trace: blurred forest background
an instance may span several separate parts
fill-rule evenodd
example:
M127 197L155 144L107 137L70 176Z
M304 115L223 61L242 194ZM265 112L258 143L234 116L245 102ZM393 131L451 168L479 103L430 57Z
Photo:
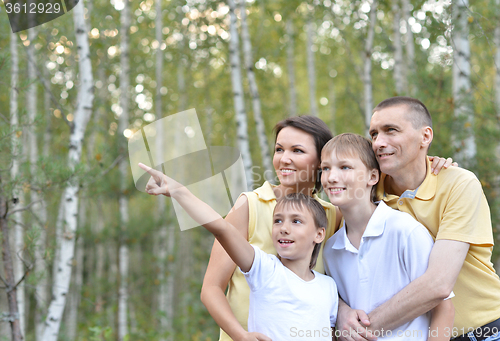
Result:
M195 107L208 145L239 147L247 170L252 170L254 188L261 184L273 149L272 126L289 115L310 114L320 116L335 133L348 132L365 133L371 110L381 100L396 95L411 95L424 101L433 116L435 137L429 154L451 157L478 175L490 204L497 244L499 235L500 47L500 0L455 1L429 0L313 0L239 0L131 0L82 0L69 14L37 27L12 35L5 7L0 8L0 218L3 256L0 273L0 340L53 340L218 340L218 329L198 298L213 238L200 227L181 233L169 199L152 197L135 189L128 161L127 138L154 120Z

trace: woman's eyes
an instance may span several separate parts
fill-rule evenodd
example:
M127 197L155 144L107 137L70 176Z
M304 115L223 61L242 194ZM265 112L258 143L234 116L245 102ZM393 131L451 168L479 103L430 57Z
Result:
M341 166L340 168L343 170L351 169L351 167L347 166Z
M330 168L328 167L323 167L322 166L321 171L325 172L330 170Z

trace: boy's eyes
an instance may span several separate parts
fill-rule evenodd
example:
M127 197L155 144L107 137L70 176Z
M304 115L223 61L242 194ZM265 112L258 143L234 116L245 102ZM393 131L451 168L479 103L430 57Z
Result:
M295 219L294 218L293 223L300 224L303 222L299 219Z
M277 224L281 223L282 221L283 220L278 218L274 220L274 223Z
M323 167L322 166L321 171L325 172L330 170L330 168L328 167Z

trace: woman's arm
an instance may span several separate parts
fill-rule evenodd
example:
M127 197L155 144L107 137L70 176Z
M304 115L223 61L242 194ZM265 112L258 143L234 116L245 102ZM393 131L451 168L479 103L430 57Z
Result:
M225 291L236 266L217 240L216 239L213 246L207 270L205 275L201 292L201 300L217 324L235 341L244 340L247 332L240 324L233 313L225 295ZM236 202L234 207L225 219L233 225L237 227L238 231L248 240L249 211L247 198L243 194Z
M443 301L432 310L431 311L431 321L429 331L429 336L428 341L448 341L452 335L455 311L454 313L454 306L450 298Z

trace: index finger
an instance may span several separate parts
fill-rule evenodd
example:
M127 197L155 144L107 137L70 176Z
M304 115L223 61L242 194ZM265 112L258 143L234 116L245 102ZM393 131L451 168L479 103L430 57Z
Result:
M152 176L156 178L159 178L163 173L160 172L142 163L138 163L139 167L146 171L148 173Z

